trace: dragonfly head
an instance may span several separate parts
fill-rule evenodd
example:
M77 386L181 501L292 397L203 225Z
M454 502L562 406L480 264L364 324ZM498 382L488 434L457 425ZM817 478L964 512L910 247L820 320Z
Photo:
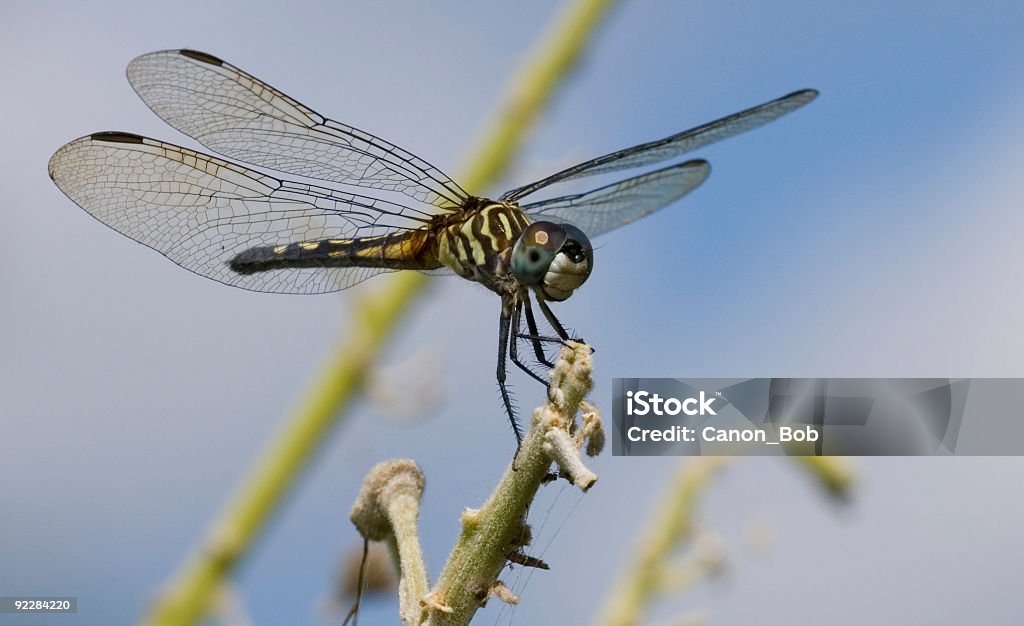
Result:
M531 224L525 229L513 248L511 259L511 272L522 285L532 287L548 300L559 301L568 299L589 277L593 266L593 248L588 238L579 228L567 223L560 224L544 221L539 221Z

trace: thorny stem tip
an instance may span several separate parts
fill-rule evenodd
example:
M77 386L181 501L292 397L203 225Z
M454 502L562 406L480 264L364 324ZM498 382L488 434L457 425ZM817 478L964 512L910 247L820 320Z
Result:
M400 570L399 593L401 619L407 624L419 624L424 610L419 601L427 594L428 584L427 575L418 536L418 519L420 502L425 484L425 478L416 464L410 460L394 460L377 464L364 478L363 485L350 512L350 519L365 539L377 541L387 540L396 552Z

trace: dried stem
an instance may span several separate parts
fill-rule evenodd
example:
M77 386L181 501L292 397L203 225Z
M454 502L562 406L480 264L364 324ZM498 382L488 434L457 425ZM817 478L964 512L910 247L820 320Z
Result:
M463 529L437 584L428 596L428 623L432 626L467 625L479 607L493 594L510 601L497 578L512 552L520 548L527 510L554 460L579 489L586 491L598 478L581 464L580 448L586 446L586 440L558 449L556 458L551 441L576 430L575 417L583 397L592 388L590 347L583 344L571 344L563 349L552 375L551 389L548 402L534 411L531 426L523 440L521 448L487 502L478 510L467 509L462 516ZM595 415L589 415L590 419L599 421ZM603 432L599 425L593 432Z

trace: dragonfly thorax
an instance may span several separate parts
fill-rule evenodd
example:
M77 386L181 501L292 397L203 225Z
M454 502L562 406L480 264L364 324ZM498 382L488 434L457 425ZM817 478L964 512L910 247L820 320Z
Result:
M499 294L511 293L517 290L514 279L508 271L509 261L513 247L523 231L530 223L529 218L514 204L473 197L469 199L460 211L435 216L441 223L430 228L437 234L437 260L460 276L480 283Z
M544 221L533 222L516 204L473 198L460 213L445 215L445 223L438 231L438 260L461 276L480 283L500 294L512 294L524 288L533 288L546 300L559 301L567 299L589 276L593 264L592 247L587 236L575 226Z

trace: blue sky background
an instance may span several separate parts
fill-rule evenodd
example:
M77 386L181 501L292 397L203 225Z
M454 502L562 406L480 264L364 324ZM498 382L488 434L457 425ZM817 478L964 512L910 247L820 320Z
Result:
M803 87L821 89L820 99L782 121L699 152L714 168L703 188L659 214L599 239L595 272L584 289L556 311L598 348L596 400L607 408L614 376L1024 376L1024 262L1021 166L1024 162L1024 4L737 2L624 2L532 135L505 186L516 186L588 157L688 128ZM196 146L150 113L123 78L127 61L147 51L190 46L223 57L333 118L381 135L456 176L461 157L479 134L511 73L553 12L540 0L516 3L94 3L6 2L0 10L0 48L4 243L0 252L0 594L78 595L80 614L32 624L131 623L190 549L343 332L353 292L311 298L251 294L199 278L95 222L64 197L47 178L46 161L61 144L87 133L115 128ZM859 459L861 479L852 507L829 506L794 465L771 459L747 459L730 470L708 499L704 520L726 536L735 562L727 581L659 605L658 616L705 609L716 623L1021 623L1018 564L1024 554L1020 459ZM362 474L379 459L413 457L428 475L422 538L431 573L436 575L456 535L459 510L481 503L514 449L492 377L498 298L463 280L438 279L384 356L390 366L418 353L438 360L444 402L428 420L396 423L367 401L329 442L241 572L239 589L257 624L316 623L315 606L328 591L337 557L358 543L346 516ZM601 481L585 498L556 486L534 510L551 516L540 528L542 542L561 529L544 556L554 570L533 575L514 613L489 606L478 623L587 623L678 460L604 458L594 462ZM775 550L755 559L740 541L752 520L774 528ZM540 402L542 389L522 377L513 380L524 408ZM393 605L370 606L366 621L395 622Z

